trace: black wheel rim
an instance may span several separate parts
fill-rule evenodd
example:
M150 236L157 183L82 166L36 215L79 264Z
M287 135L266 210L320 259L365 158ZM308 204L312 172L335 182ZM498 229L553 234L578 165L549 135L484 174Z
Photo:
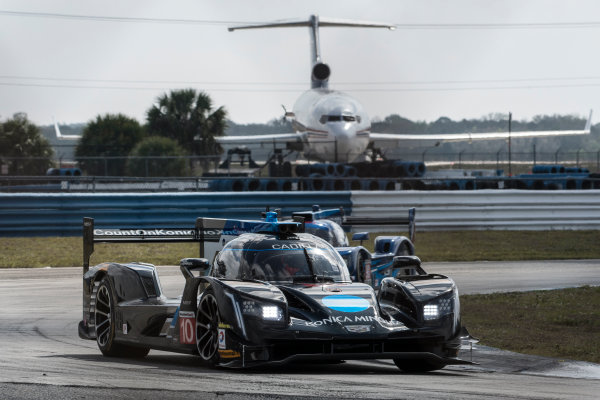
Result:
M196 342L199 355L205 360L212 360L216 353L218 348L218 308L216 298L211 294L206 294L202 299L198 307L196 322Z
M98 344L103 347L107 345L110 337L111 325L111 298L107 285L101 285L97 293L95 311L94 315L96 336Z

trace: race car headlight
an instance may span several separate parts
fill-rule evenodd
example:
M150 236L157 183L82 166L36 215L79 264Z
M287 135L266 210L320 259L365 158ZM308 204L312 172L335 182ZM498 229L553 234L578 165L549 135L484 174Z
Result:
M446 315L459 312L458 297L458 293L455 287L453 290L442 296L428 303L423 306L423 316L425 320L434 320L446 316Z
M284 314L280 306L274 305L261 304L254 300L242 300L242 314L250 316L259 317L264 320L275 321L281 321Z
M430 320L437 319L439 316L439 309L437 304L427 304L426 306L425 304L423 311L424 319L426 320Z
M278 321L282 319L283 317L283 313L282 313L280 308L276 306L262 306L262 315L263 319L268 320L273 320Z

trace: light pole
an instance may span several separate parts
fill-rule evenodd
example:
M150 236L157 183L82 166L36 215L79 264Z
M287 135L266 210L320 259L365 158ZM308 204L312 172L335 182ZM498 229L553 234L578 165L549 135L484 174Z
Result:
M511 132L512 114L513 113L509 112L508 125L508 162L509 176L512 176L511 159L512 156L511 151Z
M438 142L434 143L436 144L432 146L425 149L422 154L422 162L425 163L425 156L428 150L432 149L439 146L440 144L439 140Z

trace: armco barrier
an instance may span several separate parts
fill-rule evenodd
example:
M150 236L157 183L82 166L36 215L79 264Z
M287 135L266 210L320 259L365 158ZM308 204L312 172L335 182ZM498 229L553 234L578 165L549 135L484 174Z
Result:
M0 194L0 236L72 236L81 234L81 223L84 216L94 217L98 227L115 228L123 227L134 228L163 227L181 228L192 226L196 217L226 217L244 219L256 219L266 206L282 208L285 214L309 208L315 203L324 208L336 208L341 206L354 217L396 217L405 213L408 208L415 206L417 231L450 230L540 230L587 229L600 230L600 190L535 190L419 191L405 190L401 191L287 192L231 192L211 193L195 192L173 193L135 193L93 194L70 193L50 194L8 193ZM373 226L362 230L381 231L381 227Z
M83 217L93 217L98 228L148 228L152 227L173 228L193 227L196 217L252 219L260 218L261 213L268 206L272 208L281 208L283 213L289 215L294 211L309 209L314 204L318 204L323 208L336 208L341 206L351 212L350 192L320 192L317 196L310 192L268 192L172 193L128 193L108 194L66 193L54 194L4 193L0 194L0 236L75 236L81 234Z
M412 207L416 207L416 231L451 230L553 230L600 229L600 190L564 191L554 190L550 191L542 190L487 190L473 191L442 191L352 192L352 217L376 216L380 217L397 216L399 211Z

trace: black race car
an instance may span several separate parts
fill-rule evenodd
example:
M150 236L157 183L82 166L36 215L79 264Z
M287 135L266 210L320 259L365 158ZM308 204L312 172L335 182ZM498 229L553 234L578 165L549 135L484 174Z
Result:
M456 358L462 341L469 335L461 326L458 292L453 281L445 276L425 273L415 256L397 257L394 263L395 276L383 279L378 293L368 284L352 282L344 261L331 245L316 236L301 232L303 225L295 222L279 223L273 213L268 213L266 221L246 221L199 218L194 229L151 229L147 230L95 229L93 219L84 218L84 236L83 319L78 326L81 338L96 340L103 355L141 357L153 349L196 354L211 364L229 367L249 367L264 364L281 364L298 360L392 359L400 369L407 371L432 371L448 365L470 363ZM163 295L156 270L153 265L138 263L103 263L89 269L89 259L96 242L196 241L200 243L200 258L181 259L180 267L186 281L182 297L168 299ZM212 266L206 258L213 258Z

